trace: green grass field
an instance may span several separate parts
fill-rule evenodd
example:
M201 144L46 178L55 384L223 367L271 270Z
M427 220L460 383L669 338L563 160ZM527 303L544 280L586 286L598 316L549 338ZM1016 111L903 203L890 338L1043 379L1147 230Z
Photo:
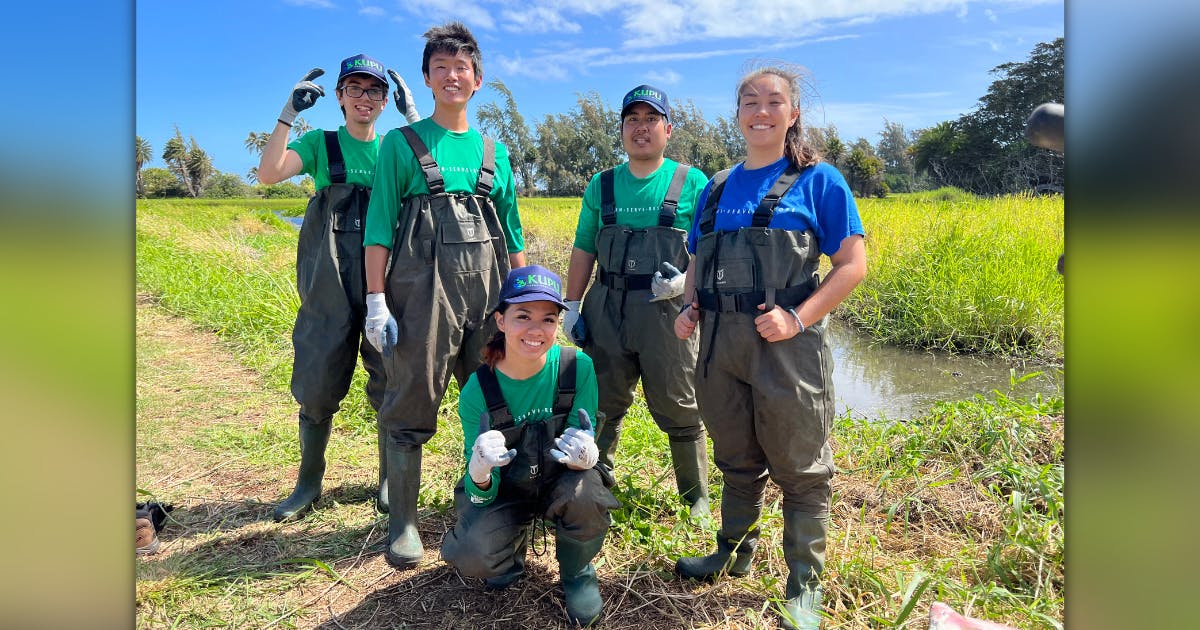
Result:
M427 558L413 571L394 571L381 559L387 519L373 510L377 436L360 369L335 423L320 509L295 524L271 523L270 509L291 490L297 461L295 405L288 392L291 363L290 331L298 301L294 284L296 231L273 213L298 214L304 200L221 203L164 200L137 204L137 482L141 494L178 505L163 536L164 552L137 560L137 627L563 627L553 554L532 558L529 578L501 595L483 592L479 581L460 578L437 558L439 536L453 523L452 489L464 466L453 381L439 416L439 431L425 449L420 507ZM826 580L827 628L923 627L930 602L943 600L963 612L1025 628L1061 628L1063 617L1063 399L1020 399L994 394L940 404L926 416L900 424L839 419L834 434L836 464ZM786 570L782 559L780 494L770 485L763 519L764 541L752 575L708 585L683 583L669 571L678 555L710 551L714 524L688 524L675 495L665 436L656 429L640 396L630 412L621 445L616 493L623 504L597 563L606 605L604 624L609 628L678 627L775 628L771 606L781 598ZM962 311L965 298L938 294L972 283L970 264L948 269L930 242L978 261L1011 261L1023 247L1038 249L1021 268L1038 270L1045 255L1051 272L1061 244L1061 200L1019 199L941 201L917 197L862 202L872 268L858 298L843 306L840 316L872 330L877 335L949 317L897 312L864 317L860 313L897 300L902 290L940 298ZM521 202L530 259L565 274L578 199L529 199ZM1044 355L1061 336L1061 282L1052 277L1049 287L1057 289L1042 345L991 343L970 349ZM1040 231L1022 222L1052 217L1057 207L1058 232L1024 247L1000 235ZM1016 311L970 324L977 330L1018 318ZM720 473L712 469L714 503L720 497ZM914 286L927 275L941 284L935 289ZM972 299L1000 289L972 287ZM1015 298L994 301L1011 309L1025 298Z

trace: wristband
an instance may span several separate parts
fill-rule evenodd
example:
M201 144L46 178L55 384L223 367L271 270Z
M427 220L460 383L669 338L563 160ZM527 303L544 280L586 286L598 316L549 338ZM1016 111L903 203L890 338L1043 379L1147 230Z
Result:
M685 302L681 307L678 314L683 314L684 311L692 306L693 305L689 302Z
M799 327L799 332L796 334L802 334L806 328L800 319L794 308L787 308L786 310L793 316L795 320Z
M294 127L293 126L292 124L285 121L282 118L278 118L277 121L278 122L290 128Z

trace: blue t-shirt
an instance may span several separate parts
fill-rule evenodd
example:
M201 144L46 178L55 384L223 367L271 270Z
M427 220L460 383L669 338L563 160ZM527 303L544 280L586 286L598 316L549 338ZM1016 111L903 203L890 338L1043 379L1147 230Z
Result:
M800 231L812 229L822 253L830 257L839 250L843 239L854 234L865 234L853 195L840 172L834 166L821 162L804 170L777 206L768 227ZM744 163L739 163L731 170L719 200L714 222L714 231L731 231L750 226L753 215L761 200L788 166L789 161L786 156L771 164L757 169L744 169ZM688 235L688 251L694 254L699 235L699 225L712 185L711 179L698 198L695 219Z

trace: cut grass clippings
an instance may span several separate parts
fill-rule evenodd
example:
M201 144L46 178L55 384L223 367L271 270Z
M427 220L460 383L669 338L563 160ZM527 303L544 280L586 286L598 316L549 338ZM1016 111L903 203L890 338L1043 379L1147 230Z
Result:
M453 384L442 407L438 431L425 450L418 516L427 555L417 569L396 572L381 557L387 518L374 510L377 458L374 418L364 399L362 370L334 422L322 500L317 510L294 524L272 523L270 510L291 491L297 462L295 404L288 393L296 231L250 201L238 205L138 202L137 485L147 496L177 505L164 532L162 552L137 559L137 627L294 627L355 628L565 627L551 532L535 542L528 576L501 594L483 590L480 580L460 577L437 557L441 537L453 522L452 489L464 466ZM1019 400L997 393L938 406L924 417L891 424L839 418L833 440L840 473L835 476L825 584L826 628L923 627L931 602L941 600L966 613L1023 628L1061 627L1063 616L1062 398ZM689 524L675 493L665 438L637 397L620 446L617 494L623 505L596 564L606 605L604 627L777 628L773 606L782 596L786 570L782 556L780 494L769 484L763 520L763 541L751 575L710 584L683 582L670 572L677 556L711 551L715 524ZM571 236L577 199L543 211L560 224L545 226L533 203L521 205L533 263L533 251L569 251L569 241L546 245L541 234ZM713 506L719 505L720 472L712 468Z

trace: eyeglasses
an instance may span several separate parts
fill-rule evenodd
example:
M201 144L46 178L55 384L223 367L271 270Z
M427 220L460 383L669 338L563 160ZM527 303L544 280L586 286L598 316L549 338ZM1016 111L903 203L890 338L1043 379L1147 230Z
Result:
M385 90L379 87L364 89L355 85L347 85L340 88L345 95L354 98L359 98L365 93L371 101L383 101L385 96Z

